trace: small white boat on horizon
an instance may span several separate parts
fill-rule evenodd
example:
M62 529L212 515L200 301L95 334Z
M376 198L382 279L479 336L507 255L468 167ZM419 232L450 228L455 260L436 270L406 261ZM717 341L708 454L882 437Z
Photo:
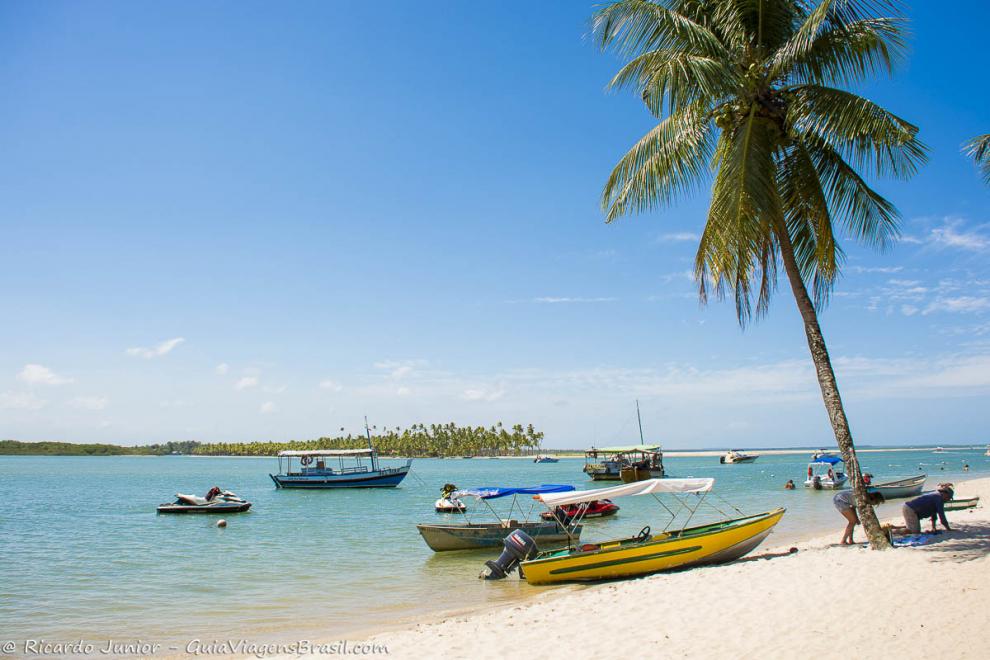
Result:
M759 456L754 454L748 454L734 450L730 450L720 457L720 463L723 464L750 463L754 462Z

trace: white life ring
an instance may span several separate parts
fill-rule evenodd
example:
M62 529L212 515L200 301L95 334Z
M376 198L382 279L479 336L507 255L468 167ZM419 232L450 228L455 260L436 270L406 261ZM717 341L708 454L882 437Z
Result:
M313 460L311 456L304 456L300 458L300 462L302 466L307 466L311 464Z

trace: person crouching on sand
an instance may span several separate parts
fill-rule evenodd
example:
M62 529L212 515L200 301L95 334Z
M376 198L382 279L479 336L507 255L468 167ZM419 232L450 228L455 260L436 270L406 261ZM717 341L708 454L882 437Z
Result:
M842 490L833 497L833 503L836 509L846 518L847 522L840 544L853 544L853 534L855 526L860 523L856 510L854 498L852 490ZM868 492L866 496L867 503L874 507L884 502L884 498L882 494L875 492Z
M922 495L907 502L902 506L902 515L908 532L914 534L920 534L920 520L931 517L932 533L936 528L936 516L938 517L946 531L951 531L950 527L945 515L944 503L951 500L954 496L954 491L950 484L940 484L936 491Z

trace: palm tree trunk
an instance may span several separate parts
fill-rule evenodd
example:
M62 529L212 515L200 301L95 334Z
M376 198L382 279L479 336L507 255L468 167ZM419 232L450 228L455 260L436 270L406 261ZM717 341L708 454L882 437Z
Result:
M891 546L880 525L872 506L866 502L866 486L863 480L847 418L843 406L827 348L817 317L816 311L807 291L796 262L791 242L785 228L778 233L785 270L804 323L808 344L815 366L825 406L830 419L837 444L847 468L860 521L873 549L887 549Z

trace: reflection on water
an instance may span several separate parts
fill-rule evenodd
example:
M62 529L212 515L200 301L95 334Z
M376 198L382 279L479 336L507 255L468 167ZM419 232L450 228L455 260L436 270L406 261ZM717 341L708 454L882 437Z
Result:
M431 508L444 482L464 486L570 483L580 488L609 485L586 480L580 459L564 459L556 464L535 464L528 460L417 460L411 476L397 489L318 491L275 490L269 478L274 459L166 457L0 457L0 557L0 618L5 636L62 639L104 637L184 640L194 636L210 639L246 634L269 637L317 633L326 636L437 610L451 610L545 593L545 589L510 580L488 583L477 578L485 560L496 557L498 551L431 552L420 537L414 523L442 520ZM754 464L720 465L716 457L667 458L670 477L716 477L714 504L731 516L734 506L749 514L784 505L789 510L768 544L780 544L827 524L839 528L829 492L782 489L788 478L801 484L809 455L763 456ZM990 473L990 459L975 450L935 454L915 452L862 453L862 465L881 481L928 471L930 489L938 482ZM218 530L213 517L156 515L155 507L178 491L202 494L215 484L234 491L255 503L250 513L228 515L229 527ZM589 541L634 535L647 523L657 530L666 523L651 496L621 499L619 515L587 522L581 539ZM471 520L491 515L484 506L469 500ZM703 522L719 516L702 508L691 522ZM898 501L881 507L881 515L895 515ZM964 461L972 467L967 474L960 472ZM500 511L508 511L508 503L495 503ZM527 512L532 502L519 500Z

